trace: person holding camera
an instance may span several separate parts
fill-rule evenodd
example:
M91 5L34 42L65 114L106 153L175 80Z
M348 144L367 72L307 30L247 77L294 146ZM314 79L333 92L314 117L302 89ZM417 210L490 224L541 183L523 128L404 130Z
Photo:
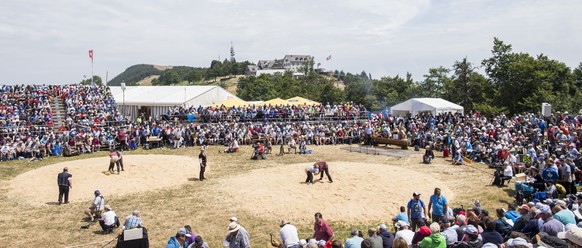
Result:
M104 198L99 190L95 190L94 195L96 196L95 197L91 203L91 204L84 212L90 219L91 222L95 222L95 218L100 218L101 214L104 209L104 207L105 203Z

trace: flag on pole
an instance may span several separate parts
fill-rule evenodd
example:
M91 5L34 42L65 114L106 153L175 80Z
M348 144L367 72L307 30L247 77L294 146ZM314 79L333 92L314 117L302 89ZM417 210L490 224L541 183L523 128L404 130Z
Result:
M325 59L328 61L332 59L332 56L330 55Z
M89 57L93 62L93 50L89 50Z

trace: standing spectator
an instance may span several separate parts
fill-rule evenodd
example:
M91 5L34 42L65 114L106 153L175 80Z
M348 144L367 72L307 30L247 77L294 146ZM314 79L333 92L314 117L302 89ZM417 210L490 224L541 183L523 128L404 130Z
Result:
M127 230L135 228L140 228L142 225L142 221L140 211L136 209L137 210L133 210L132 215L128 216L125 221L124 224L124 230Z
M447 214L448 208L448 203L446 197L442 196L441 193L441 189L439 188L435 188L434 190L434 194L430 196L429 204L428 205L428 209L429 217L431 217L433 222L437 222L438 223L448 221L445 217L446 212ZM431 207L433 211L431 213Z
M361 244L364 239L362 237L358 236L359 232L358 229L354 228L351 231L351 237L345 240L344 248L361 248Z
M187 246L186 239L191 236L190 235L184 227L183 227L178 230L178 231L175 236L171 237L168 241L166 248L187 248Z
M91 222L95 221L95 218L100 218L101 214L104 209L105 202L104 198L99 190L95 190L94 194L95 198L94 198L89 206L84 212L90 219Z
M205 179L204 175L207 163L207 156L206 156L204 147L203 146L200 150L199 158L200 170L199 176L199 180L202 181Z
M68 167L64 167L62 172L58 174L57 178L57 182L59 187L59 191L58 204L61 205L63 196L64 196L64 201L65 204L69 203L68 199L69 195L69 191L72 187L72 176L68 171Z
M228 227L227 232L228 230L228 235L226 240L229 244L229 248L251 248L249 235L245 229L235 222L231 222Z
M288 221L284 220L282 220L280 226L280 232L279 230L280 238L281 242L288 248L298 248L299 236L298 238L297 228Z
M413 231L416 231L417 228L421 226L421 222L423 224L425 223L424 216L425 218L427 212L426 211L425 203L421 200L420 201L420 197L421 193L415 192L413 194L413 198L408 202L407 207L407 211L408 217L411 222L411 226Z
M320 240L328 241L333 239L334 235L333 231L331 227L328 222L324 220L321 213L317 212L314 216L315 217L314 230L313 238L314 238L319 241Z

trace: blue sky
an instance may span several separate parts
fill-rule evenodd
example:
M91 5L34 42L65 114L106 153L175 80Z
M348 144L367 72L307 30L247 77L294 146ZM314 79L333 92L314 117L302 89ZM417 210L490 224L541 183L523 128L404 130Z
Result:
M420 81L429 68L441 66L450 67L455 61L465 58L478 66L482 59L489 57L494 36L513 46L514 51L536 55L542 53L573 68L582 62L582 1L504 1L482 0L447 1L409 0L394 1L350 0L293 1L255 0L165 1L81 1L4 0L0 5L0 57L0 83L76 83L91 74L91 62L88 56L88 49L94 49L94 74L111 79L133 64L181 65L207 67L211 60L229 56L230 41L234 43L237 61L282 58L286 54L310 54L326 68L358 73L365 69L374 77L402 75L410 71L415 79ZM329 55L333 56L329 62L324 59Z

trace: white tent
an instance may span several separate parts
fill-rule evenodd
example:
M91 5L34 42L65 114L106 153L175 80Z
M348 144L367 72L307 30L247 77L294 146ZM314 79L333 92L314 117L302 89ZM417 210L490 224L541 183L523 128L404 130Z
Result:
M419 113L425 112L429 112L435 115L442 113L446 113L450 112L455 113L464 113L464 108L461 106L445 100L440 98L413 98L393 106L390 110L391 115L405 115L409 113L413 116Z
M121 112L134 118L138 117L138 114L143 112L155 118L166 112L171 108L177 106L183 106L187 107L194 106L209 106L219 102L227 100L232 98L241 100L233 94L218 86L126 86L125 91L118 86L110 86L111 92Z

